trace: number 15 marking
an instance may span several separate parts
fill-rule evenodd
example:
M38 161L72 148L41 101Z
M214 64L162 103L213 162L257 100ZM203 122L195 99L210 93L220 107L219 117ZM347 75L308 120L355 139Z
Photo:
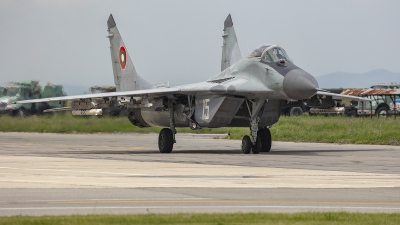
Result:
M210 99L204 99L203 102L203 114L202 119L205 120L209 119L209 107L208 102L209 104Z

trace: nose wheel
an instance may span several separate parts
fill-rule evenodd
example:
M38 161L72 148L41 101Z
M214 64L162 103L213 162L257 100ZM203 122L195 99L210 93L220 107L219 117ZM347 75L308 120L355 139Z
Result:
M252 142L249 136L247 135L245 135L242 140L242 143L241 148L243 153L245 154L249 154L251 152L252 148Z
M253 154L259 154L259 151L260 153L262 147L261 142L261 141L260 137L257 137L256 143L252 146L252 150Z
M251 139L248 135L245 135L242 140L242 144L241 147L242 151L244 154L248 154L253 151L253 154L258 154L261 152L270 152L272 144L271 135L269 128L265 128L263 129L258 130L256 140L254 144L253 143Z
M272 144L272 140L270 130L267 128L262 129L258 130L256 145L259 149L259 152L270 152ZM259 144L259 145L257 144L258 142Z

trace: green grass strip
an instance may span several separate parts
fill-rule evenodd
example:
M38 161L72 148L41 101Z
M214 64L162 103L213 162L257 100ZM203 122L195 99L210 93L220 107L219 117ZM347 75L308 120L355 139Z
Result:
M334 143L345 144L370 144L393 145L400 145L400 118L395 119L394 117L385 118L369 117L352 118L346 117L335 117L313 116L304 115L297 117L281 117L278 123L272 126L271 130L273 141L306 142ZM0 116L0 132L36 132L59 133L101 133L105 132L112 133L157 133L162 129L157 127L143 128L139 128L132 125L126 117L97 117L93 116L89 117L75 117L69 114L64 115L30 116L22 118L6 116L7 115ZM193 131L189 128L179 128L178 133L204 133L225 134L230 133L232 139L240 139L245 135L249 134L249 128L204 128L200 130Z
M243 213L221 214L147 214L125 215L84 215L62 216L42 216L38 217L26 216L0 217L0 225L6 224L21 225L94 225L113 224L111 225L133 224L137 225L152 224L182 224L205 225L211 224L214 225L229 225L262 224L281 225L285 224L300 225L334 224L341 225L370 225L382 224L389 225L396 225L400 224L400 213L387 214L383 213L357 213L335 212L309 212L307 213Z

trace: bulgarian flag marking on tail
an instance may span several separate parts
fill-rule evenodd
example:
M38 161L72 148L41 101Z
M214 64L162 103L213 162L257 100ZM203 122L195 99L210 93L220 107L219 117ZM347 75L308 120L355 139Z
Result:
M127 55L126 50L124 46L121 46L119 52L119 57L120 65L121 69L125 69L126 65L126 61Z

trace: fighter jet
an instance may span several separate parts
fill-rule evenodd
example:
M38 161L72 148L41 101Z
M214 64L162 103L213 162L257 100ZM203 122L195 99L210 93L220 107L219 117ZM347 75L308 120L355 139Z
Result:
M111 57L116 92L69 96L21 101L16 103L26 103L73 100L71 110L77 114L89 115L109 106L111 101L117 101L129 109L128 118L133 125L140 127L147 127L152 126L163 127L159 134L158 145L160 153L171 153L175 140L176 127L189 127L193 129L225 127L250 127L250 134L243 137L241 149L244 154L264 152L270 152L272 142L270 130L271 126L278 122L284 101L306 99L316 94L330 95L330 93L319 91L318 83L314 77L299 67L295 65L284 49L276 44L262 44L254 50L246 57L242 58L232 20L231 15L224 20L221 72L205 81L181 86L171 87L167 84L161 85L152 85L144 79L138 75L127 48L124 43L112 14L107 22L110 43ZM353 96L340 96L355 99L361 98Z

